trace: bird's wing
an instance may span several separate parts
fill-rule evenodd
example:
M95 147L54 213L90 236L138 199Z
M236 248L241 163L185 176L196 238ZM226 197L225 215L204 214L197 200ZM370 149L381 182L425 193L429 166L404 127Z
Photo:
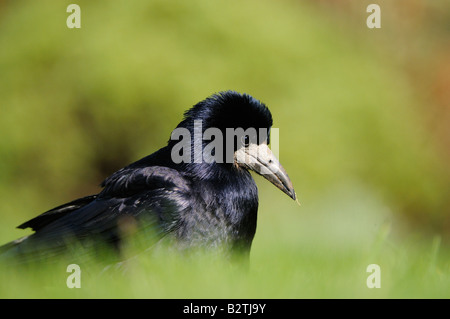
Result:
M22 229L30 228L35 231L37 231L52 222L64 216L90 203L96 199L97 195L91 195L75 200L52 209L16 227Z
M24 240L14 245L13 250L21 255L36 256L42 254L49 256L56 255L63 251L67 245L68 239L74 239L82 243L86 241L95 246L99 243L111 243L116 244L133 229L137 229L140 233L149 234L153 239L158 238L178 227L180 213L189 209L190 183L177 171L170 168L159 166L126 168L115 173L103 183L104 189L100 194L82 198L58 207L47 212L19 226L21 228L31 227L36 232ZM10 247L11 243L4 246Z

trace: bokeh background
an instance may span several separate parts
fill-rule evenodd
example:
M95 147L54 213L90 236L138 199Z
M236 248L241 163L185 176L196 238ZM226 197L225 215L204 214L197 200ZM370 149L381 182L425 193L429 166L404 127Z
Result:
M75 296L90 297L267 297L286 298L311 297L450 297L450 124L450 3L446 1L395 0L247 1L180 1L75 1L81 8L81 29L68 29L66 7L74 1L0 1L0 233L0 243L31 233L14 227L40 213L75 198L98 192L100 182L117 169L155 151L164 145L186 109L215 92L230 89L251 94L268 105L274 117L274 126L280 129L280 160L292 179L302 206L298 205L262 178L255 176L260 192L259 222L251 257L251 274L244 279L219 280L216 273L196 273L192 266L188 277L197 279L197 289L179 289L180 281L167 274L175 268L161 266L152 268L160 275L142 273L120 289L86 289ZM9 283L2 280L1 296L18 297L74 296L68 290L44 290L31 279L16 278ZM381 289L367 289L365 266L372 263L381 265L383 285ZM368 29L366 8L372 2L381 6L381 29Z

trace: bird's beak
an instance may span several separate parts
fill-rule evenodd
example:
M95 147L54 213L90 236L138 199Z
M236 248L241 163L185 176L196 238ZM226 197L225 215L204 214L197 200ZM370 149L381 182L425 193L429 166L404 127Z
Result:
M238 165L251 170L261 175L293 199L296 200L296 194L291 181L285 170L270 149L267 144L263 143L258 145L253 143L246 147L242 147L235 152L235 160Z

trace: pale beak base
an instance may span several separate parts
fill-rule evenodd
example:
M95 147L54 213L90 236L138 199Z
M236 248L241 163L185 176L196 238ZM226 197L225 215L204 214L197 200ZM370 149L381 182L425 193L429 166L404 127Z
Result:
M237 165L244 167L257 173L265 178L294 200L296 200L296 194L291 181L285 170L270 149L267 144L263 143L261 144L251 144L247 147L242 147L235 152L235 161Z

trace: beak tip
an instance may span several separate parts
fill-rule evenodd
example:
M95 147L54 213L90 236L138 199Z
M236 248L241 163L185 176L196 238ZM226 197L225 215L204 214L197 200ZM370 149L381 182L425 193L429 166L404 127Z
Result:
M290 194L288 194L290 198L291 197L293 200L297 200L296 192L292 189L291 191L290 189Z

